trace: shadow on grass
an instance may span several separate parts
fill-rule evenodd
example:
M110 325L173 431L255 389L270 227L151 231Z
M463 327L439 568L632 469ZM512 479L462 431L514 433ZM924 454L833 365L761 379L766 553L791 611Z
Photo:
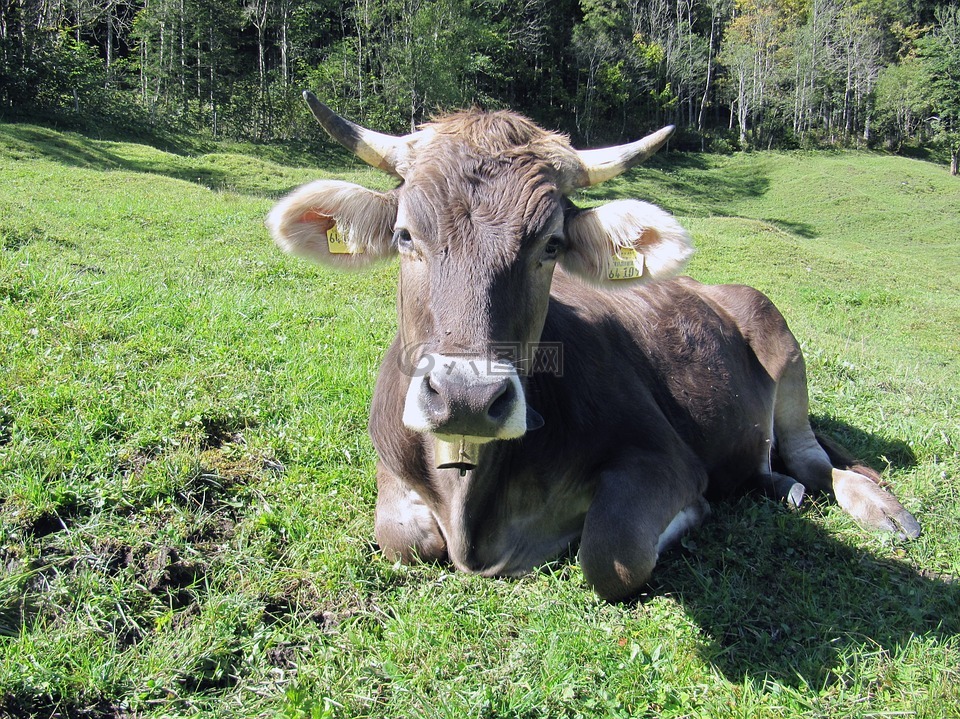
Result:
M714 515L688 542L688 551L677 550L667 555L655 573L651 593L674 595L710 641L704 658L720 669L729 680L737 684L748 678L761 682L768 677L797 688L805 684L818 689L849 679L845 656L852 651L883 652L893 656L913 637L932 637L945 640L960 634L960 585L956 577L929 576L898 560L883 559L842 542L811 521L769 501L747 496L733 504L717 504Z
M76 249L78 245L72 241L63 239L49 233L36 225L19 226L15 224L4 222L0 215L0 249L15 251L32 244L39 242L48 242L64 249Z
M892 439L866 432L859 428L827 415L811 415L811 425L816 433L823 435L839 444L849 452L855 459L880 472L890 467L901 469L911 468L917 466L917 460L913 451L906 442L898 439Z
M914 635L946 639L960 634L960 584L957 577L942 577L916 570L907 562L879 557L831 534L803 514L820 511L816 500L799 512L788 510L784 505L756 496L716 503L712 517L685 544L688 548L668 554L653 576L652 594L673 594L710 640L705 657L732 682L770 677L795 688L805 684L818 689L849 678L845 656L852 652L885 652L894 656ZM917 465L915 454L903 441L872 434L830 416L811 416L813 429L841 445L858 460L881 471L888 466L907 468Z
M820 236L812 225L807 223L768 218L764 218L763 221L789 234L805 239L814 239Z
M763 196L769 189L771 182L763 162L744 164L727 163L713 156L693 153L670 153L662 157L656 156L640 169L621 177L584 191L583 196L589 200L604 201L638 197L644 195L644 190L655 186L657 194L649 199L672 213L689 216L733 216L730 209L740 201Z
M0 125L0 140L23 153L70 166L104 171L119 170L157 175L190 182L214 190L230 190L249 195L250 178L246 176L238 178L237 173L244 173L245 168L240 166L232 170L218 169L193 161L208 153L222 150L230 152L229 146L221 146L211 142L186 143L178 144L172 140L163 140L136 138L116 141L143 144L176 156L176 158L132 159L110 149L109 142L96 141L86 137L33 125ZM245 157L283 164L288 166L325 164L338 168L360 166L359 162L345 151L319 144L303 143L288 143L284 145L258 146L244 146L238 151ZM262 195L275 195L276 191L264 188Z

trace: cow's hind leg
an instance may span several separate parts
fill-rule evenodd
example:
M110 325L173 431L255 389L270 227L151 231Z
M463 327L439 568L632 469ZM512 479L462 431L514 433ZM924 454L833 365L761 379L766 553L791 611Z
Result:
M894 495L879 485L879 477L871 470L853 465L852 459L835 457L833 462L810 428L805 368L799 354L797 360L787 367L778 384L774 416L774 432L778 453L786 467L787 473L810 491L831 493L843 509L866 526L889 531L914 538L920 535L920 526L916 519L904 508ZM780 482L781 489L786 487L788 478ZM842 466L835 468L834 462Z
M418 561L445 561L447 557L446 543L432 512L417 492L380 464L377 473L378 491L375 520L375 537L384 555L391 560L400 560L408 564Z
M707 477L701 468L672 461L676 458L652 457L645 455L631 457L627 465L601 472L595 495L585 518L579 553L579 559L585 578L601 597L609 601L625 600L638 593L648 581L661 552L701 522L710 509L702 496Z

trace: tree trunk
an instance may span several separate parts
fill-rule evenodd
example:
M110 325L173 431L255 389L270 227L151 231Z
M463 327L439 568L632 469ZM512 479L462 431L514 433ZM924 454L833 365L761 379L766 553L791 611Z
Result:
M261 98L264 93L266 86L266 48L265 27L264 23L258 23L257 28L258 60L258 69L259 83Z
M704 117L712 82L714 44L717 22L717 6L714 4L710 33L708 53L706 78L704 90L700 105L697 123L698 131L701 135L702 140Z
M739 128L739 140L741 145L741 149L745 149L747 141L747 125L749 110L747 102L747 98L746 79L744 75L745 71L741 69L741 74L739 79L739 83L737 111Z
M284 3L281 21L281 63L282 85L287 86L289 79L288 35L289 15L289 6Z
M202 69L202 43L198 32L196 43L196 87L197 107L196 120L198 129L202 128L203 124L203 118L204 110L203 106Z
M182 115L186 117L188 110L188 95L187 84L188 80L187 75L186 26L187 21L185 0L180 0L179 37L180 90L182 109Z
M209 97L211 117L211 128L214 139L218 136L217 97L217 55L215 49L215 44L213 26L212 20L207 30L208 32L208 42L210 55L209 66Z
M105 61L106 72L105 85L109 88L112 78L113 53L114 49L114 9L112 5L109 5L106 10L107 14L106 56Z

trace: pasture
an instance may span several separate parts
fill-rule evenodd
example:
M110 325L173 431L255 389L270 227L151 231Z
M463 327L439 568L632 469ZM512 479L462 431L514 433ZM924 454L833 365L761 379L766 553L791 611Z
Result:
M621 196L647 199L678 215L699 246L687 273L703 281L752 283L776 301L807 353L814 425L878 469L925 530L913 543L864 530L830 503L812 501L798 513L758 496L718 505L705 525L662 560L646 593L631 605L606 605L585 585L576 562L564 557L523 579L485 580L434 566L399 567L380 558L372 542L375 456L366 434L367 406L380 359L394 332L395 265L364 274L337 274L279 253L262 223L275 198L301 182L329 176L385 190L392 180L335 153L319 159L264 148L198 147L172 154L144 145L100 141L27 125L0 125L0 715L16 717L800 717L960 717L960 182L930 163L872 154L788 153L664 157L580 196L581 205Z

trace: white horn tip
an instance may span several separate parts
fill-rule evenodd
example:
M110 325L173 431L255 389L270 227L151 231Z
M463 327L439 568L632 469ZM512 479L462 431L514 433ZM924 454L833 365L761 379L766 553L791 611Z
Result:
M651 135L651 141L658 142L666 141L674 133L676 129L675 125L668 125L657 131Z

